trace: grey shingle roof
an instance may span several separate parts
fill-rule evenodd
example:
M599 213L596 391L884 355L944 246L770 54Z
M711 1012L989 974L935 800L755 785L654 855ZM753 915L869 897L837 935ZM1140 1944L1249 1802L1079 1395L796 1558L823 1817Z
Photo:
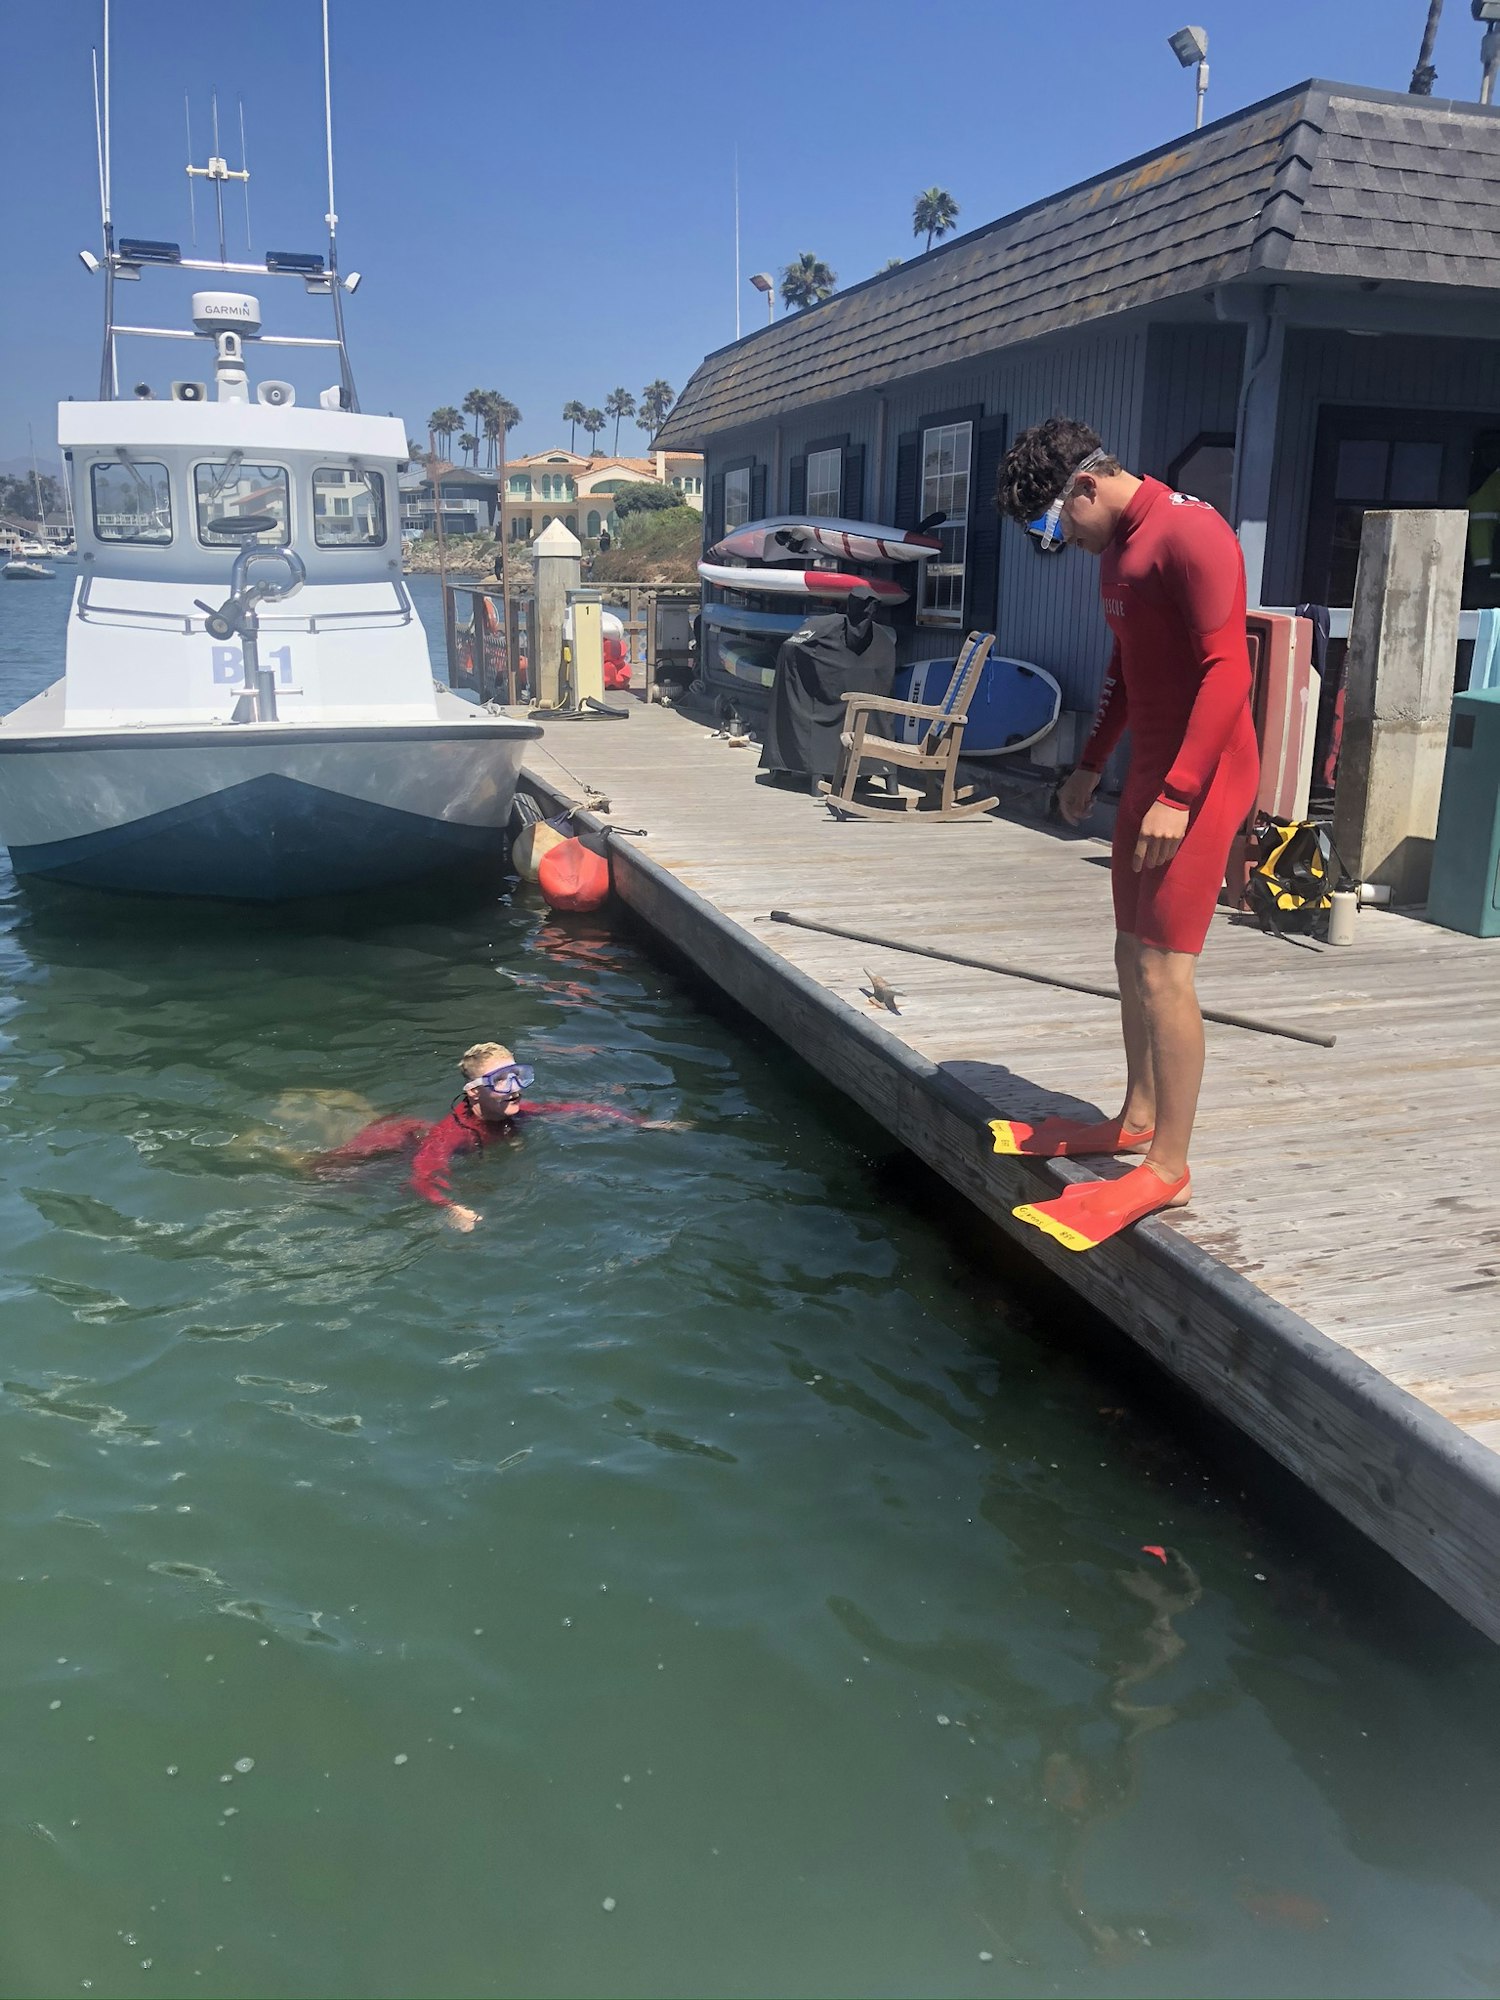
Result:
M1401 96L1317 81L1305 83L1097 178L1019 211L708 355L689 381L658 442L665 448L699 446L714 433L1231 280L1332 277L1500 288L1500 108Z

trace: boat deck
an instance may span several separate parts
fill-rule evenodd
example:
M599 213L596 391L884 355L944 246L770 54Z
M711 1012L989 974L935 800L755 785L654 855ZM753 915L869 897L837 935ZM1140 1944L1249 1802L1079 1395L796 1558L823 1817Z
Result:
M646 835L611 838L617 891L637 912L1073 1287L1493 1637L1500 1629L1500 941L1471 940L1398 913L1364 910L1349 950L1274 939L1229 914L1215 920L1198 981L1204 1003L1336 1034L1333 1051L1212 1025L1189 1211L1149 1223L1087 1256L1073 1256L1010 1218L1010 1209L1092 1169L997 1158L981 1133L985 1116L1117 1105L1122 1080L1116 1012L1108 1002L769 923L771 909L1104 984L1113 980L1107 843L1040 822L990 817L958 824L837 822L813 799L756 782L756 748L737 748L670 710L633 704L629 721L553 724L526 766L540 791L578 802L584 784L609 796L608 819ZM867 967L899 988L899 1017L864 1000Z

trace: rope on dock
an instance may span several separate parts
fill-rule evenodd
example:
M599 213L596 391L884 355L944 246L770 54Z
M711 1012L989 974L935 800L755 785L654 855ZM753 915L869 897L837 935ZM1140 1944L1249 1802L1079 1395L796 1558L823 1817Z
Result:
M769 914L772 921L866 945L923 957L1117 1002L1121 999L1117 987L1083 982L1008 963L946 951L881 935L855 930L799 917L786 911L773 909ZM1201 1011L1205 1021L1330 1049L1336 1045L1336 1037L1259 1017L1203 1007Z

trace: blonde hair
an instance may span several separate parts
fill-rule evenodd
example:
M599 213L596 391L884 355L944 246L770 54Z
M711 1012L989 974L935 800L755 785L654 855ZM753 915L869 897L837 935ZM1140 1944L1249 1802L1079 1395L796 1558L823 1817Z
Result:
M461 1057L459 1066L464 1075L471 1081L505 1064L513 1063L515 1059L511 1050L504 1045L496 1042L481 1042L470 1047Z

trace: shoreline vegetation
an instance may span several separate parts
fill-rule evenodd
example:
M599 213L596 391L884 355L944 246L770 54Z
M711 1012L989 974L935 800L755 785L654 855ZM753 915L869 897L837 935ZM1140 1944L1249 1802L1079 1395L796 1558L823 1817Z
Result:
M596 542L584 541L585 575L593 581L657 584L695 584L703 530L702 515L684 504L651 511L631 514L622 519L609 549L600 552ZM500 544L493 535L448 536L445 568L450 578L493 581ZM512 594L529 595L535 581L529 541L509 543L507 559ZM440 568L438 542L434 536L426 536L403 549L404 573L438 575Z

